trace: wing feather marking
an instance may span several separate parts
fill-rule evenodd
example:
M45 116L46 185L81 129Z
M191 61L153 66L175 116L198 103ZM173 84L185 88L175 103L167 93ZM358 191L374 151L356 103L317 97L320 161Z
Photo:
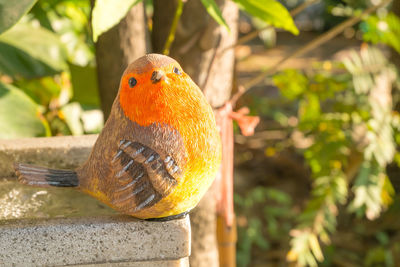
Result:
M116 190L116 192L120 192L124 191L129 188L130 188L138 182L144 175L144 174L142 171L139 175L139 176L136 177L130 182L124 186Z
M123 175L134 162L133 158L132 160L129 161L128 164L127 164L122 168L123 169L119 171L116 176L118 178L122 176L122 173Z
M121 185L114 189L115 194L111 203L121 207L121 210L135 212L155 204L163 197L168 195L176 185L181 174L181 170L172 156L168 154L164 156L151 148L139 142L135 141L122 140L119 144L118 149L112 160L115 176Z
M135 209L135 211L141 210L142 209L151 203L154 198L155 198L155 194L151 194L151 195L138 205Z

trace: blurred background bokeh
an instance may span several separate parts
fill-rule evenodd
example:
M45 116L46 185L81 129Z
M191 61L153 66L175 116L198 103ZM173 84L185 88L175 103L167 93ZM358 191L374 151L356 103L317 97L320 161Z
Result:
M249 85L238 101L237 107L248 106L251 114L261 118L253 136L243 136L235 123L234 198L238 229L237 266L288 266L292 264L319 266L400 266L400 121L399 106L400 1L368 0L262 0L236 0L240 10L237 28L238 41L208 57L217 57L226 49L234 50L233 94L243 85ZM92 2L88 0L27 0L18 5L10 1L1 1L6 11L22 15L21 19L9 29L5 20L0 20L0 109L0 139L6 139L99 133L104 123L103 110L108 111L101 102L96 61L96 49L92 29ZM160 23L152 18L157 14L156 1L146 0L142 2L146 15L145 25L151 33ZM218 23L210 19L217 26L227 33L225 23L210 5L215 1L201 1ZM13 199L9 194L14 191L4 182L0 199ZM176 44L171 46L171 56L179 52L178 37ZM37 199L45 198L47 193L31 193ZM3 218L20 216L19 212L3 214ZM157 52L157 42L153 34L152 45ZM182 35L182 28L178 26L177 33ZM201 85L201 74L196 81ZM131 5L142 1L129 1ZM232 27L230 34L236 34Z

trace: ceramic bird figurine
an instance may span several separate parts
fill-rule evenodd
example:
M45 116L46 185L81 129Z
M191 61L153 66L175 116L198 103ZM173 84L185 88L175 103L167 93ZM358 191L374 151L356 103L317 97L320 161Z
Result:
M74 170L59 170L19 163L15 164L16 173L20 182L27 185L43 187L53 186L64 187L73 187L96 198L122 213L143 219L156 218L174 218L186 213L195 207L210 186L219 168L221 155L220 137L217 130L213 112L201 91L175 60L167 56L155 54L149 54L138 59L129 65L122 76L118 93L112 107L111 114L97 140L87 161L80 167Z

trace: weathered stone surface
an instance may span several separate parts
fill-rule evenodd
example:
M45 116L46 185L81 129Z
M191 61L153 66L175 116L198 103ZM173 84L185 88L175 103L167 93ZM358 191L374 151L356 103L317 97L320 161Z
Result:
M155 261L148 261L134 262L112 263L93 264L87 265L75 265L73 266L86 267L152 267L156 266L165 267L182 267L189 266L189 262L188 258L184 258L177 260Z
M71 169L75 168L81 164L87 159L94 144L97 138L97 135L86 135L77 137L69 136L45 138L29 138L9 140L0 140L0 178L15 176L13 166L13 162L19 162L35 164L46 166L54 168Z
M78 218L42 220L12 220L0 221L0 266L44 266L103 264L103 266L113 266L111 263L120 263L116 266L157 266L156 261L161 266L187 266L187 258L190 253L190 225L189 218L165 222L151 222L134 219L128 216L108 216L110 217Z

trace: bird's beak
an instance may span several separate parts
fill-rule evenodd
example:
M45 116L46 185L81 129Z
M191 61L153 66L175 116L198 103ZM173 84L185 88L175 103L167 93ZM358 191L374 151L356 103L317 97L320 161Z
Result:
M156 83L160 81L161 80L165 79L165 73L161 70L155 70L157 71L153 71L151 78L152 83Z

